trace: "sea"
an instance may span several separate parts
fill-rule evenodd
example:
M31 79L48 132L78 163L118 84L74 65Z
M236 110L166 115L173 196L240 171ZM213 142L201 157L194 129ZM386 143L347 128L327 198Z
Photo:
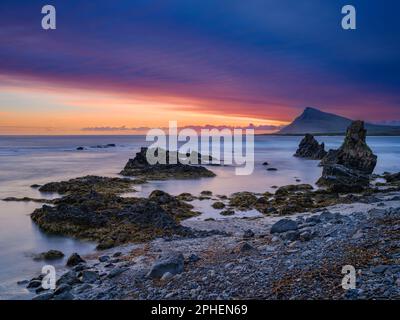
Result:
M35 209L40 207L41 203L23 202L6 202L1 200L8 197L55 198L58 194L42 194L30 185L63 180L88 175L117 176L126 163L141 147L149 144L143 136L0 136L0 295L0 299L30 299L33 295L19 281L27 280L40 273L44 263L31 258L36 254L52 249L61 250L67 258L74 251L82 255L94 253L96 244L67 237L50 235L43 232L31 221L30 215ZM174 195L187 192L197 195L204 190L210 190L215 194L228 195L240 191L265 192L275 190L271 187L299 183L308 183L314 185L322 170L317 161L300 159L292 156L302 137L292 136L277 136L261 135L255 137L254 148L254 171L249 175L237 175L234 166L211 166L207 168L216 173L216 177L188 180L153 181L141 186L135 186L136 191L133 196L146 196L155 189L163 190ZM367 143L378 157L375 173L392 172L400 172L400 137L367 137ZM232 219L248 216L256 216L260 214L254 211L240 212L231 217L220 216L218 210L212 209L208 201L194 201L195 209L203 213L194 219ZM335 136L320 136L316 139L325 143L327 149L338 148L345 137ZM56 268L65 265L65 258L54 263ZM115 144L115 147L99 148L108 144ZM266 171L267 167L274 167L278 171ZM78 151L76 147L84 147L84 151ZM263 162L268 162L270 166L264 166Z

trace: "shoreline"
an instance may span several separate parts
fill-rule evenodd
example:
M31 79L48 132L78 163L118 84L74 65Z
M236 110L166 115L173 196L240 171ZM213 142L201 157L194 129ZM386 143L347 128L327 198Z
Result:
M400 191L388 193L383 193L366 203L341 204L323 208L317 211L277 217L262 217L247 219L234 218L221 221L204 221L186 220L181 224L199 230L216 230L226 232L228 235L212 235L207 237L165 240L160 238L141 244L128 244L83 257L87 262L78 268L70 269L60 277L58 285L66 284L63 288L69 290L51 297L57 299L68 298L83 299L244 299L326 299L381 298L374 290L382 287L382 280L375 280L384 273L397 272L396 264L382 264L383 260L376 256L367 259L360 251L359 264L355 266L357 270L361 270L359 289L355 291L336 290L343 276L339 270L333 275L336 280L335 288L327 288L325 292L319 292L316 284L304 283L305 288L296 284L296 290L289 284L297 283L298 279L310 281L308 273L314 271L318 273L317 265L324 267L322 262L326 260L343 266L357 259L357 255L346 256L346 242L356 251L366 245L369 251L377 250L380 245L370 246L383 235L367 231L377 227L376 221L395 215L398 219L400 212ZM160 279L151 279L147 276L159 255L175 255L182 252L184 259L184 268L182 273L167 276ZM300 224L302 232L309 231L314 235L309 239L287 240L287 232L271 236L270 229L275 222L287 218ZM98 275L86 281L77 281L79 272ZM399 286L392 286L395 292L387 294L387 298L397 297L400 292ZM46 294L41 294L34 299L46 298ZM68 284L74 275L73 285ZM324 283L323 279L319 279L319 284Z
M279 282L301 281L309 260L327 260L338 265L359 257L358 251L350 257L345 255L348 250L363 251L358 229L363 229L364 220L371 220L369 227L385 231L393 226L379 224L374 209L381 210L379 219L396 215L400 208L400 194L398 174L371 175L371 186L360 185L362 191L334 191L307 184L293 174L294 184L286 183L264 187L262 192L237 191L232 193L232 187L221 193L210 192L212 184L192 182L186 186L199 184L192 195L172 181L167 192L163 190L160 178L188 178L192 171L204 182L216 175L210 171L192 166L156 167L141 166L142 150L124 166L128 177L115 176L111 177L89 176L30 185L35 194L41 191L45 199L9 197L8 201L24 201L44 202L44 207L35 210L31 217L40 229L69 238L94 240L101 250L83 256L84 260L68 267L58 266L56 290L45 291L40 287L42 276L20 280L36 295L34 299L279 299L321 298L317 283L299 293L279 290L287 285ZM266 183L278 175L268 170L272 161L268 159L257 168L265 172ZM271 234L271 226L278 221L292 226L286 230ZM198 217L211 206L221 218ZM361 253L360 259L364 263L355 267L367 270L378 262L365 261ZM366 235L365 246L371 241L378 241L378 232ZM335 299L350 298L336 292L322 297ZM355 233L358 239L352 248L346 250L344 241L352 242ZM317 163L295 160L294 163L312 167ZM59 198L46 199L46 193L59 194ZM322 266L314 265L306 274L312 274ZM240 216L249 211L257 212L258 216ZM342 276L340 270L330 270L338 279ZM393 263L381 259L381 264L389 264L389 270ZM268 282L269 291L259 286ZM368 297L376 298L375 293L366 293ZM366 297L362 291L357 293L361 298ZM223 174L223 169L210 167ZM331 250L327 243L337 245ZM372 247L379 251L379 246L373 243ZM257 288L257 294L251 293L252 288ZM299 274L299 278L291 279L295 274ZM135 197L135 188L140 191ZM251 279L250 284L242 279ZM279 167L279 177L283 174Z

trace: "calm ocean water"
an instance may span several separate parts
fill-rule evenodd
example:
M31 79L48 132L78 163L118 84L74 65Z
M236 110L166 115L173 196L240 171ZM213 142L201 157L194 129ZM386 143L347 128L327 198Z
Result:
M129 157L133 157L140 147L147 144L143 136L84 136L50 137L22 137L0 136L0 199L11 196L21 197L26 196L44 198L37 190L30 188L30 185L62 180L89 174L115 176L122 169ZM303 182L313 184L322 173L317 161L302 160L292 156L297 147L301 137L256 136L255 141L255 170L251 176L236 176L233 167L209 167L218 177L196 180L174 181L156 181L142 186L136 195L148 195L153 189L161 189L172 194L187 192L197 195L204 190L210 190L217 194L230 194L237 191L252 191L257 192L272 191L271 186L275 185L279 186L294 183L297 178ZM41 204L6 202L0 200L0 299L30 298L29 292L22 286L18 286L17 281L27 279L40 272L43 262L34 262L31 255L54 248L63 251L67 256L73 252L83 254L93 252L95 244L57 236L50 236L43 233L31 222L29 214ZM375 173L400 171L400 137L368 137L368 143L378 156L378 163ZM204 219L208 217L221 218L216 210L210 208L208 202L194 202L200 211L205 213L196 219ZM327 148L337 148L343 142L343 137L316 137L320 141L325 142ZM276 172L266 171L262 164L265 160L269 162L271 167L278 168ZM89 147L115 143L115 148L100 149ZM75 151L78 146L88 147L86 151ZM56 268L65 264L65 259L55 264ZM241 214L256 215L255 211ZM57 195L46 195L51 198Z

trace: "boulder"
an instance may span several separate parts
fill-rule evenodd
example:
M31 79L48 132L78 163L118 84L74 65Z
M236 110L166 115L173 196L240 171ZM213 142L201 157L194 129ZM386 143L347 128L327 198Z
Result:
M315 160L320 160L324 158L326 156L327 152L325 151L325 147L324 143L319 144L317 140L315 139L313 135L309 134L306 134L304 138L302 139L296 152L294 155L296 157L305 158Z
M56 250L50 250L46 252L44 252L34 256L34 260L53 260L60 259L64 257L64 253L60 251Z
M298 223L295 221L288 219L282 219L275 223L271 228L270 232L271 234L278 233L282 233L290 231L295 231L299 229Z
M390 183L395 182L400 182L400 172L398 173L390 174L388 173L384 175L384 177L386 180L386 181Z
M82 274L81 281L85 283L93 283L97 280L99 279L99 274L94 271L90 270L86 270L82 272Z
M173 275L183 272L184 268L184 258L182 253L172 252L168 253L162 255L156 260L151 269L147 275L147 277L154 279L157 278L161 278L167 271Z
M364 122L360 121L355 121L348 127L344 142L338 150L330 150L321 162L323 169L321 178L317 181L317 185L324 187L333 192L359 192L369 186L369 180L377 162L377 157L371 150L366 143L366 131L364 127Z
M74 253L68 258L66 266L72 267L77 265L81 263L85 263L85 260L82 259L79 254L75 253Z

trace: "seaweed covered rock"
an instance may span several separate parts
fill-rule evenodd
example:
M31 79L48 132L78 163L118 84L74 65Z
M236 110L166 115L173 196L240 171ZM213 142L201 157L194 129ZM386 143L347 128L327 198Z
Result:
M317 140L315 139L313 135L309 134L306 134L304 138L302 139L296 152L294 155L296 157L305 158L315 160L320 160L324 158L326 156L327 152L325 151L325 147L324 143L319 144Z
M187 203L183 201L178 197L173 196L163 191L159 190L155 190L149 195L149 199L155 202L159 205L171 215L178 221L195 216L199 215L199 212L192 211L193 207L192 205Z
M338 150L330 150L326 157L320 162L323 167L322 177L317 181L317 185L325 187L332 192L360 192L369 186L370 174L372 174L377 162L377 157L371 150L366 143L366 130L362 121L354 121L347 130L344 142Z
M229 200L229 205L243 211L252 209L256 203L257 202L257 198L254 194L250 192L245 191L243 192L239 192L232 194Z
M311 185L307 184L299 184L297 185L289 185L283 186L277 189L275 193L276 196L284 195L288 194L292 192L300 192L309 191L313 189L313 188Z
M100 242L98 247L102 249L129 242L140 242L153 239L158 236L185 235L190 234L190 229L180 226L179 221L185 217L194 215L190 212L191 206L182 202L167 194L153 196L149 198L126 198L111 194L92 192L85 194L70 194L56 201L54 206L45 205L41 208L34 211L31 216L32 220L41 228L47 232L56 234L69 235L80 238L93 240Z
M122 193L131 190L132 185L137 184L137 181L126 178L116 178L96 176L89 175L87 176L71 179L67 181L56 182L52 182L45 184L39 188L39 192L56 192L60 194L79 193L83 193L93 191L104 193Z
M146 147L142 147L140 151L136 154L135 158L130 159L120 174L126 176L131 176L140 177L152 180L181 179L185 179L207 177L214 177L215 175L213 172L201 166L184 164L180 163L177 159L177 152L167 151L160 148L154 149L149 149ZM165 160L161 163L150 164L146 156L149 151L157 158Z

